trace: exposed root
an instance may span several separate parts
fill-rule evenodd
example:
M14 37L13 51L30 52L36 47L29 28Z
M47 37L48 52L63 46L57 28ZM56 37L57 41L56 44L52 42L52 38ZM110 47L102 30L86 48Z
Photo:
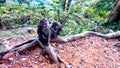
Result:
M41 43L41 42L37 40L39 39L31 39L33 40L29 40L18 45L16 45L5 51L1 53L0 54L0 58L4 56L6 54L11 51L23 51L29 48L38 44L39 44L41 48L45 50L45 52L47 52L50 58L56 63L60 62L59 61L59 60L63 62L64 63L62 60L63 59L58 58L60 57L58 56L57 55L54 51L51 45L47 46L49 47L44 47ZM64 43L79 39L80 38L92 35L98 36L106 39L115 38L120 37L120 31L115 32L107 34L103 34L96 32L90 31L88 31L81 34L78 34L64 37L62 38L63 37L58 37L55 39L50 41L53 42L57 42L62 43L60 42ZM116 44L120 44L120 43L116 43ZM20 47L23 46L22 48ZM27 45L24 45L25 44Z
M65 42L67 42L79 39L80 38L92 35L98 36L106 39L115 38L120 37L120 31L115 32L106 34L102 34L97 32L90 31L86 31L88 32L85 32L81 34L79 34L68 36L64 38Z

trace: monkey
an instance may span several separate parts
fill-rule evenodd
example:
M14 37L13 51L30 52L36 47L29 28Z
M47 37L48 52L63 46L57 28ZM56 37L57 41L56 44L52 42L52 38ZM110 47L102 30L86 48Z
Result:
M51 40L53 40L57 38L60 34L62 30L62 25L58 22L53 22L49 27L49 25L46 19L41 19L39 22L38 29L37 30L38 38L36 39L32 39L17 45L15 45L9 49L4 51L0 53L0 58L1 60L3 56L8 53L12 50L14 50L16 48L28 43L30 43L30 44L26 46L26 47L21 50L22 51L23 51L33 46L34 46L34 45L39 43L39 44L44 46L40 46L43 48L47 46L49 46ZM59 40L64 42L64 40L60 38L61 39Z
M30 15L26 15L28 16L21 16L21 24L25 24L26 22L30 21Z
M58 22L53 22L50 29L51 31L51 39L53 39L57 38L60 34L62 30L62 25Z
M53 22L52 25L48 26L47 30L50 26L50 37L49 39L50 41L52 40L53 39L57 38L60 34L62 30L62 25L58 22ZM44 36L45 35L40 32L44 31L42 32L45 33L46 32L47 33L43 28L43 30L40 29L44 27L44 28L48 25L48 21L47 23L46 20L44 19L40 22L38 23L40 23L37 30L37 33L40 39L38 40L41 40L46 37ZM32 39L30 40L29 40L25 42L24 42L21 44L19 45L23 45L34 41L36 39ZM46 22L46 23L43 23L42 21ZM40 26L40 24L41 24L41 25ZM44 26L43 27L43 25L44 25ZM49 32L48 31L48 33L49 33ZM50 39L51 38L51 40L50 40Z
M51 33L50 34L50 29L48 21L44 18L40 20L39 25L37 31L39 41L41 41L41 43L45 46L49 46L50 41L50 37Z

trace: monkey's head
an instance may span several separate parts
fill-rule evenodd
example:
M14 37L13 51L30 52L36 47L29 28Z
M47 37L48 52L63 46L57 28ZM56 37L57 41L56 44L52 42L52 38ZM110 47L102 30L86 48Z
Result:
M44 18L39 21L39 25L42 29L43 28L48 26L48 21Z
M62 25L58 22L53 22L51 26L52 35L51 38L53 39L57 37L59 34L60 36L60 34L62 30Z
M47 20L48 19L43 18L39 21L38 31L39 35L41 33L42 34L46 34L46 37L49 33L49 26L48 28L49 24Z

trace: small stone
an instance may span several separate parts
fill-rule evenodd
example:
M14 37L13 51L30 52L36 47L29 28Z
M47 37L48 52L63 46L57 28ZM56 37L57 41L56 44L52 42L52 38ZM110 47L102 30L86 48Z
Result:
M73 68L69 65L65 65L67 66L64 68Z
M13 58L9 58L9 60L13 60Z
M59 50L61 52L65 52L63 50Z
M28 58L22 58L22 61L26 60Z

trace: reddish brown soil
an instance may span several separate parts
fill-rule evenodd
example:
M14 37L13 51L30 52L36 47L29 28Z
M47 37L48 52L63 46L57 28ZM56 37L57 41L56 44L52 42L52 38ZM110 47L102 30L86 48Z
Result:
M107 40L100 37L92 36L89 37L81 38L81 39L67 43L52 43L53 48L54 46L55 51L60 57L64 62L73 68L119 68L120 66L120 48L112 45L118 40L112 39ZM57 68L61 66L61 68L65 68L65 65L63 64L60 65L60 64L51 63L51 62L47 55L44 56L39 53L41 53L42 50L37 46L32 48L31 48L25 51L25 54L20 55L17 53L14 54L10 57L6 59L2 60L1 61L0 68ZM21 41L22 42L28 39L22 38L14 40L12 38L10 41L10 45L15 44ZM40 57L39 55L40 54Z

